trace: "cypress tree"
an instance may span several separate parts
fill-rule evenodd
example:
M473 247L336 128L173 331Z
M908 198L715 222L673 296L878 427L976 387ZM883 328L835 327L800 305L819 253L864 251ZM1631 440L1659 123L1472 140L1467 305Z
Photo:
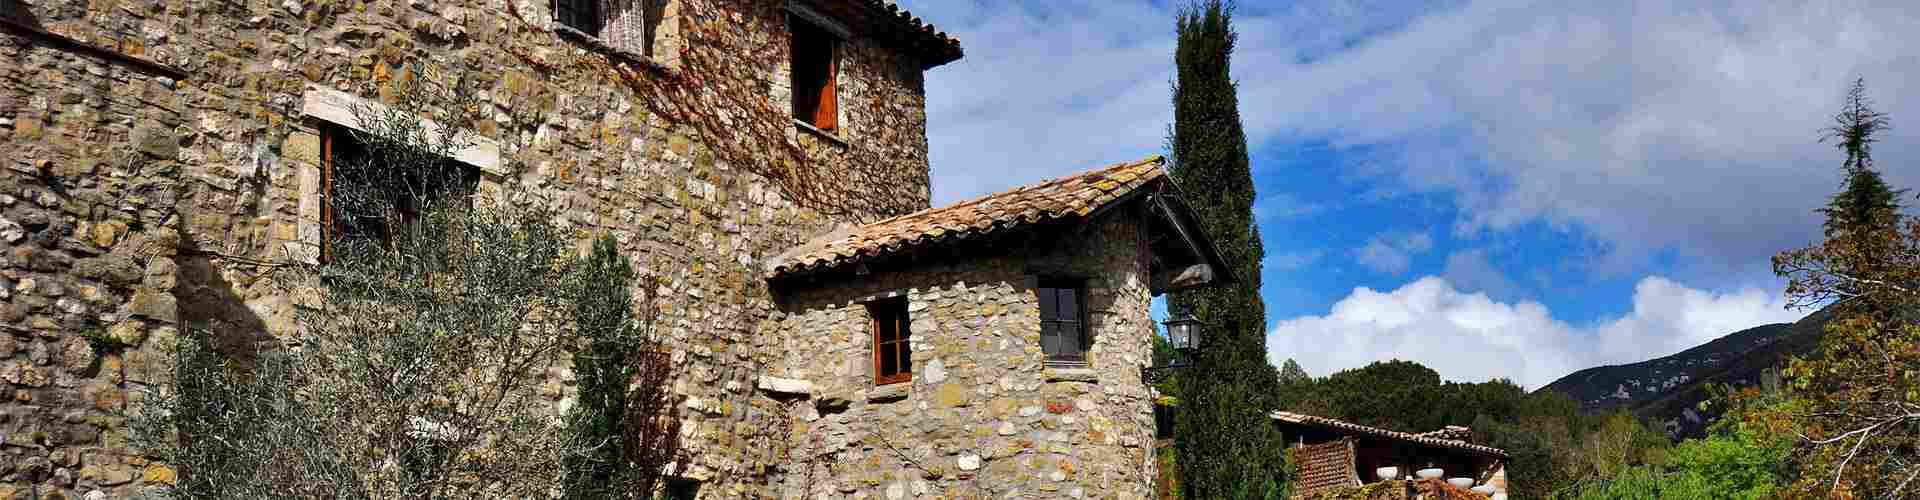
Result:
M1195 366L1176 376L1173 382L1180 399L1176 420L1176 448L1186 498L1268 498L1284 493L1284 445L1268 415L1277 377L1264 349L1265 308L1259 296L1261 259L1265 256L1252 215L1254 191L1244 130L1238 113L1237 87L1230 77L1230 60L1236 36L1231 26L1232 5L1221 0L1208 0L1185 8L1176 20L1178 73L1173 91L1175 121L1169 141L1173 160L1170 171L1206 234L1213 240L1238 281L1232 284L1174 293L1168 298L1172 310L1190 309L1207 324L1202 348L1195 357Z

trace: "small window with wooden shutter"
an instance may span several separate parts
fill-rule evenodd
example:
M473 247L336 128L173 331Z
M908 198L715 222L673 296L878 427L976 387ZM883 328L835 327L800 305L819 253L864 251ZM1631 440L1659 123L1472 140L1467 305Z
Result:
M1049 363L1062 364L1083 364L1086 360L1086 353L1091 341L1085 319L1084 296L1084 280L1065 278L1047 278L1040 280L1037 292L1040 309L1042 347Z
M896 297L869 302L868 307L872 320L875 385L883 385L910 381L912 368L911 343L911 333L906 297Z
M793 114L795 120L823 132L834 132L837 128L837 47L840 41L833 33L796 15L790 19L791 47L791 79Z

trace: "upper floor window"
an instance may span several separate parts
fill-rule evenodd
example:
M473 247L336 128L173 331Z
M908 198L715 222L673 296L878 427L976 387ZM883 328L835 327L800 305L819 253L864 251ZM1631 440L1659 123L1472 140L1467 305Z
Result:
M677 50L677 0L552 0L554 20L565 27L594 38L609 47L620 51L644 56L657 62L671 65Z
M867 305L873 321L872 327L874 334L875 386L910 381L912 374L910 322L908 316L906 297L896 297L872 302Z
M368 144L343 125L325 124L322 128L321 142L322 226L322 261L331 261L335 242L365 241L386 244L403 235L405 227L420 218L427 202L434 199L454 200L473 193L479 178L478 168L444 157L426 158L423 153L402 144ZM419 162L400 169L394 162Z
M837 51L840 41L836 34L823 27L799 16L792 16L790 20L791 46L791 79L793 116L797 120L821 131L832 132L837 129L838 108L837 103Z
M1075 279L1057 278L1040 279L1038 294L1041 312L1041 341L1043 350L1049 362L1082 363L1086 362L1086 352L1091 343L1086 324L1084 281Z

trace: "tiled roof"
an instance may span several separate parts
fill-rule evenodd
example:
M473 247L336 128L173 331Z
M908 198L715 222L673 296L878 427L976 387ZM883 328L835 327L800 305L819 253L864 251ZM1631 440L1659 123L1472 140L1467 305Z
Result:
M1362 484L1356 472L1354 442L1349 438L1312 445L1302 445L1291 449L1292 453L1291 459L1296 469L1295 486L1296 494L1305 495L1330 490L1354 487Z
M1270 415L1274 420L1303 425L1308 425L1382 438L1414 443L1430 446L1474 452L1504 458L1509 457L1506 451L1497 448L1469 443L1465 440L1437 437L1435 433L1442 432L1454 433L1451 428L1427 433L1408 433L1366 426L1329 418L1315 416L1277 410Z
M968 238L1068 217L1084 217L1096 210L1165 176L1162 156L1153 156L1018 188L943 207L933 208L822 236L775 257L769 274L773 277L847 264L890 254L911 247Z
M854 0L858 4L862 4L892 19L910 38L910 48L922 54L926 59L923 63L924 67L929 68L945 64L961 58L963 54L959 41L897 5L894 0Z

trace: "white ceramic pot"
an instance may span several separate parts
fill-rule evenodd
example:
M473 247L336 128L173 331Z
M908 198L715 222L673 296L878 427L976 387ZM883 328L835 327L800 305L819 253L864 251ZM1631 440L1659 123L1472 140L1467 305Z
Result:
M1427 469L1421 469L1415 473L1422 479L1432 479L1442 477L1444 474L1444 470L1439 468L1431 468Z
M1457 488L1461 488L1463 489L1472 487L1474 483L1473 478L1457 477L1447 479L1447 483Z
M1396 479L1400 476L1400 469L1397 467L1381 467L1376 469L1376 476L1383 481L1388 481Z
M1496 493L1491 496L1491 500L1508 500L1508 496L1507 493Z
M1491 486L1482 484L1484 485L1475 486L1471 488L1471 491L1487 495L1491 495L1495 493L1496 489Z

